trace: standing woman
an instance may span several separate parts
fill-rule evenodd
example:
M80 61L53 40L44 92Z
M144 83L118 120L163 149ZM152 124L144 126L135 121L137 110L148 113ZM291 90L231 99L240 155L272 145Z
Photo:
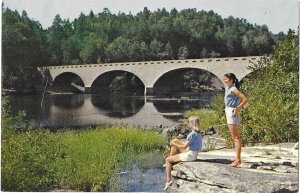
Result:
M225 105L225 112L228 126L231 136L234 141L235 147L235 151L236 155L233 161L229 166L234 167L236 167L241 164L241 141L240 134L238 128L239 123L240 125L240 120L239 111L244 105L248 103L248 100L244 94L239 91L239 84L238 80L234 74L232 73L228 73L224 75L225 91L225 95L224 99Z

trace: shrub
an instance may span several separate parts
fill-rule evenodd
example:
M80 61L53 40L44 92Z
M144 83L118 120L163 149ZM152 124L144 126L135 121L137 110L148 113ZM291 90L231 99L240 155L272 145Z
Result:
M186 117L195 116L199 117L201 130L204 131L206 131L211 128L219 128L224 124L225 124L224 120L225 120L223 96L222 95L218 95L216 96L215 96L212 103L211 104L211 109L193 109L185 112L185 114L184 114Z
M298 140L298 135L299 111L298 107L299 81L298 73L299 61L299 56L298 37L293 31L289 31L286 39L277 46L274 55L269 58L264 58L252 69L253 73L249 77L245 79L242 89L249 98L249 105L244 108L241 114L242 118L241 133L244 143L249 143L254 144L259 142L270 143L274 143Z

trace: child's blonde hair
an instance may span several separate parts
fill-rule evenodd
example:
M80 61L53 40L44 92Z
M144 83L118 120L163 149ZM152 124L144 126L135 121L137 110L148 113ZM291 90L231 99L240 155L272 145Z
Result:
M200 132L200 122L198 117L196 116L192 116L188 118L188 122L189 126L191 126L193 130Z

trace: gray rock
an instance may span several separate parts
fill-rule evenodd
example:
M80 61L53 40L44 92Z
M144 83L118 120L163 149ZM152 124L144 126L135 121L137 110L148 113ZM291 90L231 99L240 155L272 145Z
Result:
M173 126L168 127L164 129L163 128L162 134L165 138L169 138L173 135L178 135L179 133L179 125L175 125Z
M273 145L272 148L270 146L260 147L244 147L242 151L242 157L243 161L239 168L234 168L227 166L234 154L234 150L227 149L205 152L200 152L196 161L192 162L185 162L174 165L171 173L174 179L174 182L168 190L168 192L198 192L209 193L234 192L238 193L242 192L247 193L251 193L298 192L298 157L291 154L288 154L289 148L278 148ZM267 150L274 152L268 155L258 156ZM276 152L276 156L272 155Z
M249 170L242 168L232 168L227 166L222 163L214 163L199 161L195 162L187 162L183 164L174 166L174 170L178 170L176 172L181 174L175 177L178 178L179 182L176 180L172 187L173 191L175 189L182 192L247 192L251 193L256 192L268 193L286 190L293 192L296 192L298 189L298 179L297 175L285 174L277 174L274 172L266 173L268 172L259 172L256 170ZM185 181L184 183L181 181Z

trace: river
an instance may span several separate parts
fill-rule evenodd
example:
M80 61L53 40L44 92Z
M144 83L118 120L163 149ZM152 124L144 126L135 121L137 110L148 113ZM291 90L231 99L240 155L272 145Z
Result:
M42 96L41 94L37 95L10 95L9 97L12 114L17 115L19 111L25 111L27 120L40 126L54 129L65 128L73 128L89 126L104 125L118 125L139 126L145 128L155 128L162 129L171 125L175 125L177 120L182 118L184 111L194 108L204 108L208 106L210 102L217 93L207 92L194 96L151 97L137 96L117 96L82 94L48 95ZM162 151L154 154L151 153L147 156L151 163L146 166L134 163L119 174L119 187L116 191L143 192L162 192L165 181L165 168L161 167L164 162Z
M43 127L54 128L80 127L84 126L107 125L120 125L139 126L147 128L159 127L162 128L176 124L176 120L182 117L184 111L194 108L205 108L216 94L208 91L197 96L183 97L184 96L162 97L126 96L121 96L81 94L49 95L42 96L41 94L37 95L10 95L9 97L12 113L16 115L20 111L26 111L26 119Z

